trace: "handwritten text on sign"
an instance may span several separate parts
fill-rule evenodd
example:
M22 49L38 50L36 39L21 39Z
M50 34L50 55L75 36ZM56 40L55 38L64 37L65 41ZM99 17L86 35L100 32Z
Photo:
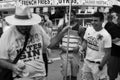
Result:
M18 0L18 2L22 3L24 5L37 6L68 6L70 1L71 0ZM81 0L73 0L71 1L73 5L82 5L81 2Z
M99 6L107 6L109 2L108 0L84 0L84 5L88 5Z
M69 6L69 2L71 1L67 0L18 0L18 2L19 2L23 5L27 5L31 7L36 7L51 6ZM85 5L88 6L90 5L95 6L109 6L108 3L109 5L109 1L107 0L72 0L72 5L75 6ZM9 2L1 2L0 5L0 9L6 9L15 8L15 2L13 1Z

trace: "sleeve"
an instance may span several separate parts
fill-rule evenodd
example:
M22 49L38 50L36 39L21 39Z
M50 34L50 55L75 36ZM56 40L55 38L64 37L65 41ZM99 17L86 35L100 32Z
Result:
M8 41L9 42L8 40L10 39L8 38L9 36L7 32L9 31L7 31L3 33L0 39L0 59L9 59L8 53L9 47Z
M104 48L108 48L112 47L112 40L110 34L109 34L105 36L104 41Z
M119 27L115 24L111 23L107 23L109 24L106 24L105 28L110 34L112 38L113 39L118 38L116 37L120 38L120 31Z

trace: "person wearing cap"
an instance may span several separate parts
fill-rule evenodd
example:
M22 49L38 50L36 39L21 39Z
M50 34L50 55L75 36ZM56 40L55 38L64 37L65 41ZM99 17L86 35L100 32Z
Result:
M32 13L30 12L30 8L26 6L18 5L17 5L15 10L15 14L10 16L5 17L6 22L7 22L11 25L9 29L2 34L0 41L0 67L1 67L12 70L14 75L13 74L14 80L23 80L25 77L25 80L43 80L46 74L45 69L45 67L42 54L44 49L46 48L50 48L54 47L54 45L58 43L61 38L62 38L64 34L69 28L69 27L64 28L58 35L51 39L50 38L39 24L41 20L41 17L37 14ZM16 57L21 51L23 49L24 43L26 40L26 36L28 39L27 44L24 51L20 57L17 63L18 64L9 63L12 62L13 62ZM19 75L19 77L17 76L15 75Z
M106 80L107 78L107 62L109 58L111 50L111 37L110 35L102 26L104 20L104 16L102 12L95 12L93 15L92 27L88 27L86 30L84 37L84 38L86 41L87 48L86 53L85 59L84 60L84 64L82 69L83 73L82 79L85 80L83 79L88 80L95 80L93 76L95 76L100 80Z
M113 6L109 11L112 17L112 22L110 22L107 24L106 24L105 28L110 34L112 38L112 45L111 54L110 58L108 62L108 72L109 80L115 80L118 76L119 73L120 75L120 53L119 55L120 47L120 6L116 5L113 5Z

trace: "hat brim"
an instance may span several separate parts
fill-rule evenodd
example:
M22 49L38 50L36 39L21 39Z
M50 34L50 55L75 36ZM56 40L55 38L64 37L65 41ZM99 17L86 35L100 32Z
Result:
M33 25L37 24L41 22L41 18L38 14L34 14L33 12L32 17L31 19L19 19L15 18L15 15L13 15L5 17L6 22L7 22L12 25Z

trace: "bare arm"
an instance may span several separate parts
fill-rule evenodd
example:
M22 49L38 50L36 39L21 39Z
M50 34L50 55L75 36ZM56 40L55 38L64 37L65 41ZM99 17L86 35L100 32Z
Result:
M18 66L19 65L13 64L7 60L3 59L0 59L0 66L6 69L12 70L13 72L19 75L20 74L23 72L23 69Z
M102 67L106 64L110 57L111 49L112 48L107 48L103 49L105 50L105 55L102 60L99 66L99 68L104 68Z
M4 59L0 59L0 66L4 68L12 70L13 66L13 64L9 62L9 61Z
M59 33L49 41L51 42L50 45L48 47L48 48L52 48L62 39L64 35L68 30L68 29L71 27L67 26L66 27L62 29L60 33Z

